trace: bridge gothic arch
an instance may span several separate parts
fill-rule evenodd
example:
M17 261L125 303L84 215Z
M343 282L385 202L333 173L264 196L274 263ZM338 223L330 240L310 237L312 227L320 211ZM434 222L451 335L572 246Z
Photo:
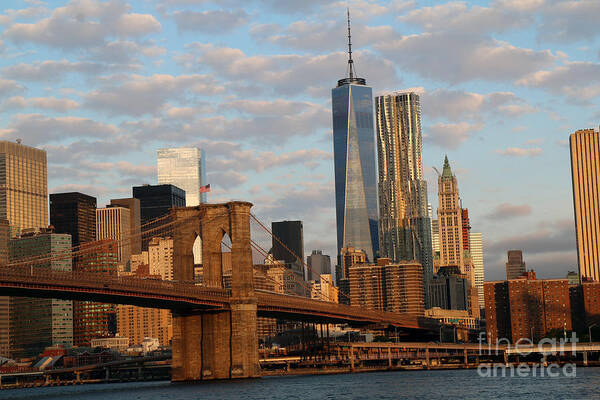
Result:
M253 284L253 271L250 234L250 209L253 204L246 202L230 202L221 204L205 204L195 207L174 208L171 212L174 222L173 237L174 279L181 281L192 281L194 277L193 244L198 235L202 241L203 284L208 287L223 287L222 242L226 235L231 239L231 289L230 308L226 310L211 311L201 310L183 315L174 313L173 324L173 381L259 377L258 350L258 342L256 328L256 300Z

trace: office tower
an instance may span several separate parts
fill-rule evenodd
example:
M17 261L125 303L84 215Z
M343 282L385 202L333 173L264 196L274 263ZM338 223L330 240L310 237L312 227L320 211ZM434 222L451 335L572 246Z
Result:
M141 229L140 200L135 198L123 198L121 199L111 199L110 206L117 206L129 209L130 213L130 219L129 226L130 228L129 235L131 235L130 242L131 250L131 254L139 254L142 248L141 245L142 244Z
M508 338L513 344L523 339L529 339L537 342L542 338L546 337L551 330L559 330L564 332L572 330L571 310L568 279L560 279L537 280L533 272L522 276L521 278L504 281L485 282L484 287L488 343L495 343L498 338Z
M462 245L465 252L470 250L470 231L471 229L469 216L467 207L461 210L462 232Z
M73 343L73 301L41 298L17 297L11 297L10 333L10 351L11 357L17 357L36 356L49 346L62 345L70 348ZM67 234L56 234L47 229L40 231L33 231L23 232L20 237L13 238L9 243L10 261L15 262L32 257L57 255L71 249L71 237ZM61 257L32 267L64 271L71 271L72 267L71 257Z
M309 268L307 272L307 280L319 280L319 276L323 274L331 274L331 263L330 256L326 255L323 255L321 250L313 250L311 255L307 256L307 264Z
M109 207L97 209L96 214L97 223L96 230L96 236L97 240L111 239L117 242L117 259L120 264L127 264L131 255L131 245L129 241L131 234L130 222L131 220L130 211L128 208L116 206L109 206Z
M474 267L474 271L475 285L477 289L478 299L480 308L484 308L484 294L483 290L484 276L483 242L482 233L472 232L469 234L470 238L470 250L472 262Z
M163 184L161 185L146 185L133 187L133 197L140 200L141 218L141 223L144 224L168 214L171 208L176 207L186 207L186 195L185 191L176 186L169 184Z
M343 274L341 278L344 279L349 279L349 271L351 267L357 264L363 264L367 262L367 257L364 251L353 247L343 247L340 254L340 259L342 267L341 270Z
M140 345L145 338L157 338L161 346L168 346L172 338L172 320L171 311L164 309L157 309L141 307L130 305L122 305L120 304L116 306L116 312L117 332L119 336L129 338L129 345Z
M506 280L515 279L521 277L526 271L526 264L523 260L522 251L520 250L509 250L507 254L508 258L506 265Z
M462 235L463 224L462 223L462 213L456 176L452 174L449 162L446 155L444 162L443 172L438 178L438 192L439 200L438 215L439 231L440 253L440 266L454 266L458 267L461 273L465 273L464 268L464 259Z
M422 316L424 312L422 266L417 262L391 263L391 259L380 258L377 265L367 264L356 265L349 269L349 279L350 305L385 311L401 313L417 316Z
M570 135L570 147L573 194L579 273L582 281L586 280L599 281L600 277L600 132L593 129L587 129L577 131Z
M411 262L396 263L384 265L384 272L386 295L386 311L393 312L402 313L415 316L423 316L425 307L424 300L423 273L423 269L420 263L413 261Z
M303 229L302 221L281 221L277 222L272 222L271 230L273 234L272 243L272 248L271 252L275 261L283 261L287 267L292 269L304 278L304 268L303 264L304 256Z
M160 276L162 280L173 280L173 239L169 237L155 237L150 240L148 248L148 255L149 275Z
M365 79L354 76L350 36L350 25L348 17L349 56L348 63L349 76L338 81L336 88L332 89L332 103L336 207L337 241L337 254L339 255L343 247L351 246L363 250L369 261L373 261L378 252L378 222L376 172L374 141L372 91L371 87L367 86Z
M116 322L115 309L114 305L109 304L85 301L76 301L74 305L73 313L74 317L73 329L74 343L75 346L90 346L91 340L95 338L109 336L116 333ZM115 240L107 239L95 242L85 243L81 245L82 254L78 258L78 265L80 272L101 273L117 276L118 252L118 244Z
M337 303L339 300L339 290L333 284L333 280L331 274L321 274L314 280L309 281L310 289L311 289L310 296L311 299L334 302Z
M71 235L72 243L74 247L87 242L94 241L96 237L96 198L82 193L73 192L67 193L58 193L50 194L50 224L53 226L56 233L65 233ZM72 269L76 270L75 264Z
M396 262L403 260L418 260L423 266L425 282L429 282L433 275L432 233L427 200L427 184L423 178L422 160L421 109L418 94L412 92L402 93L401 92L379 96L375 99L376 117L377 145L379 168L379 223L381 256L390 258Z
M10 297L6 296L0 296L0 357L10 357ZM10 235L10 229L8 221L0 219L0 266L5 266L9 261L9 250L8 250Z
M200 193L200 187L206 185L206 178L205 155L203 150L196 148L169 148L157 150L158 176L158 181L159 185L166 184L171 184L185 191L186 201L186 207L195 206L206 202L206 193Z
M434 258L438 257L439 258L440 249L439 236L439 223L438 219L433 219L431 224L432 238L432 246L433 254Z
M430 308L437 307L441 309L452 310L468 310L469 282L462 274L455 273L459 271L449 272L444 266L432 280L428 290L428 296L430 300Z
M20 140L16 143L0 141L0 219L8 220L12 230L16 234L20 229L35 228L46 228L48 224L48 204L46 151L20 144Z

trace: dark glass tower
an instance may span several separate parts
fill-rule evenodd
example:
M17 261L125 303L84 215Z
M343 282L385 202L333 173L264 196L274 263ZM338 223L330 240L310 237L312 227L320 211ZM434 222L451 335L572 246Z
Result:
M160 185L146 185L133 187L133 197L140 200L140 205L141 221L142 225L154 219L158 218L167 214L172 207L185 207L186 201L185 191L173 185L166 184Z
M349 42L348 77L338 81L337 87L332 90L333 137L334 147L336 214L338 257L343 247L350 246L363 250L366 254L369 261L373 261L378 251L378 221L375 150L375 137L373 123L373 104L371 87L367 86L365 79L354 76L350 30L350 22L348 17L348 36Z
M280 221L278 222L272 222L272 232L274 236L272 240L272 255L275 260L284 261L289 268L297 272L303 276L304 245L303 240L303 226L302 221ZM276 236L279 240L275 239Z
M66 233L72 235L72 246L78 246L84 243L96 240L96 212L97 202L96 198L88 195L77 192L70 192L68 193L60 193L50 194L50 224L54 226L56 233Z

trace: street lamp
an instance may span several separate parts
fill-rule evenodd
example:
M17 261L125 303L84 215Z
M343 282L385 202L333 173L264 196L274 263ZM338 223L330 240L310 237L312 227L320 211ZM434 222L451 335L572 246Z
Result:
M597 323L595 323L593 324L589 326L588 326L589 342L590 343L592 343L592 341L591 328L599 324Z

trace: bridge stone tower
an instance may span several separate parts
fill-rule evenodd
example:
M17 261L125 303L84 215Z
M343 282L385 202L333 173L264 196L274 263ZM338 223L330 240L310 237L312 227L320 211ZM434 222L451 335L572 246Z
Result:
M198 235L202 238L203 280L205 287L222 288L222 278L221 243L225 234L229 235L232 245L231 251L232 263L231 303L230 310L201 310L184 314L173 312L172 381L188 381L218 379L251 378L260 376L258 352L257 324L257 304L253 284L253 269L250 236L250 215L251 203L236 201L223 204L205 204L195 207L174 208L171 212L175 220L173 236L174 256L174 279L180 281L193 281L194 275L193 243Z

